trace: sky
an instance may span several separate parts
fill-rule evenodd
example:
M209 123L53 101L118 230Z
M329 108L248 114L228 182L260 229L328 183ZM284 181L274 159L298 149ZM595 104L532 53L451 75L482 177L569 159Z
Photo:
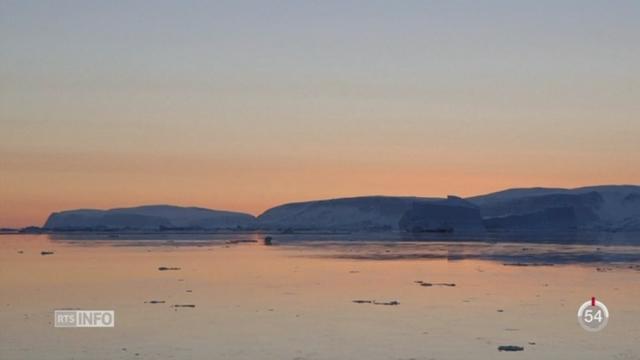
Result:
M545 186L573 187L598 184L640 184L640 2L636 1L82 1L0 1L0 226L41 225L51 211L78 208L101 208L164 203L243 211L257 214L274 205L291 201L374 194L427 196L474 195L512 187Z

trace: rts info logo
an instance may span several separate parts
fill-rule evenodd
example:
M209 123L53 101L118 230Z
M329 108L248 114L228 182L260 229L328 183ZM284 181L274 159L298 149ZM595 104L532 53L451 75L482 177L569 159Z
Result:
M112 310L54 310L54 325L56 328L69 327L77 328L86 327L114 327L115 323L115 312Z

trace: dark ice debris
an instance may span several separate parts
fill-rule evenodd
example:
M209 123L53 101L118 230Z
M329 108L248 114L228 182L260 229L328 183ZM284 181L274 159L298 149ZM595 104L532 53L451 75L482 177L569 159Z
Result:
M395 306L401 304L397 301L393 300L394 301L385 302L381 302L373 301L373 304L376 305L380 305Z
M498 350L502 352L503 351L515 352L516 351L524 351L524 347L512 345L504 345L498 347Z
M443 286L454 287L457 285L454 283L430 283L419 280L414 282L423 286L427 287L436 286Z
M182 270L181 269L180 267L168 267L162 266L157 268L159 269L157 270L162 271L178 270Z
M514 263L503 263L504 266L526 267L531 267L550 266L554 266L554 264L550 263L527 263L518 262Z
M389 301L383 302L385 301L380 302L375 300L354 300L351 302L359 304L367 304L382 305L393 306L401 304L399 302L395 300Z

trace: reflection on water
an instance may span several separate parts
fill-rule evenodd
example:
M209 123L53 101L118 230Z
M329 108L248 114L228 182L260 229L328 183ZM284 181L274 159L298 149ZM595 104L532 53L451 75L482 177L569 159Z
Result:
M634 268L633 264L640 263L640 247L634 246L561 245L537 244L502 244L468 243L411 243L391 244L369 243L356 245L345 243L332 243L328 244L306 243L297 245L326 250L326 254L315 256L349 259L374 260L405 260L428 259L444 259L450 261L474 259L492 261L508 264L539 265L601 263L622 265L627 263Z
M629 245L639 243L635 240L639 233L618 233L619 237L610 242L615 233L607 234L599 234L591 233L592 237L584 236L580 238L556 235L546 239L538 232L535 237L530 233L531 239L537 239L536 242L525 241L505 242L510 237L504 237L502 242L496 242L459 240L443 242L441 234L419 238L410 235L397 233L385 234L290 234L266 235L257 233L237 234L156 234L86 234L62 233L48 236L52 242L76 246L151 247L192 247L225 246L243 243L265 244L265 238L270 237L269 244L291 249L304 249L312 252L304 256L364 260L383 260L444 259L449 261L474 259L516 264L571 264L590 263L629 264L640 263L640 245Z
M159 358L230 359L491 359L506 356L522 359L558 358L565 359L634 359L640 357L639 305L640 247L597 243L562 244L509 242L444 242L434 238L391 242L376 236L312 234L273 235L273 246L265 246L262 234L122 235L69 234L52 236L0 235L0 324L0 359L154 359ZM52 323L53 310L62 308L115 310L116 326L112 329L54 329ZM576 321L577 306L594 295L607 304L612 315L607 329L595 334L585 332ZM521 345L525 350L516 354L498 353L498 346ZM450 285L426 287L424 283ZM42 256L41 251L52 251L52 255ZM158 271L162 267L177 269L170 271Z
M290 242L299 243L304 241L355 242L446 242L452 243L465 242L500 243L525 243L579 245L619 245L640 246L640 232L569 231L526 231L506 232L488 232L483 234L471 233L423 233L415 234L400 232L367 232L357 233L338 232L334 233L312 232L277 234L273 235L282 243ZM70 233L55 233L48 236L53 240L64 240L99 241L103 240L156 241L162 240L180 242L188 242L211 241L233 239L243 239L252 240L263 239L266 234L233 232L229 233L179 233L163 232L141 233L137 232L129 233Z

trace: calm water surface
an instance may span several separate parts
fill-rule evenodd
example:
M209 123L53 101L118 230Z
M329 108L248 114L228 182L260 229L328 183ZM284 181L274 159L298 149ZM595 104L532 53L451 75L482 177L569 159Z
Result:
M0 359L442 359L639 359L640 351L640 247L585 245L385 242L381 241L300 241L274 239L274 246L263 246L260 235L232 235L149 238L53 237L45 235L0 235ZM116 327L99 329L62 329L53 327L53 310L66 308L116 310ZM576 321L577 307L593 295L608 305L611 315L607 328L595 334L584 331ZM516 353L497 352L500 345L522 345L526 350ZM352 300L397 301L399 305L357 304ZM442 286L422 287L415 281L455 283L456 287ZM194 304L195 308L173 308L174 304ZM162 266L181 268L176 271L157 271ZM42 256L40 251L54 251L53 255ZM144 303L153 300L166 301L161 304Z

